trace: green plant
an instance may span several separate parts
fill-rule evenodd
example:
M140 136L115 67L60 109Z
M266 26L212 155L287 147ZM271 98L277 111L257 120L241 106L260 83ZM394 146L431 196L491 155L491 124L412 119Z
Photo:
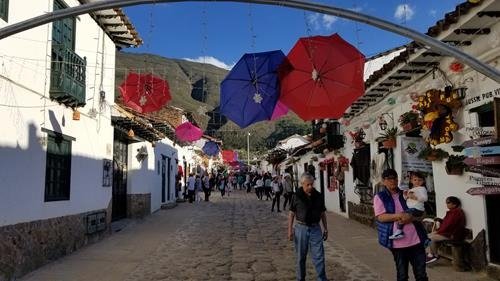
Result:
M390 128L381 133L377 139L378 141L382 141L387 140L396 139L396 137L398 133L398 128L396 127L392 127L394 128Z
M450 147L452 148L454 152L462 152L462 150L466 147L459 145L455 145Z
M398 119L400 125L403 126L406 124L414 122L414 123L418 121L420 116L418 112L413 111L409 111L404 113Z
M445 168L447 173L451 175L461 175L466 165L463 161L464 159L465 161L466 156L462 155L449 155L448 159L445 164Z
M448 152L445 151L439 148L433 148L430 146L428 146L420 152L417 158L424 159L431 161L440 160L449 156Z

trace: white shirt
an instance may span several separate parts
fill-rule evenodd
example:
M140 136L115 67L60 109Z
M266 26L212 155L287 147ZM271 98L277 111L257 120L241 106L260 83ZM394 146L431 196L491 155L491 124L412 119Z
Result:
M192 176L190 176L187 181L188 189L189 190L193 191L194 189L195 191L195 187L196 179Z
M276 182L274 180L271 184L272 188L272 191L275 192L280 192L279 183L280 182Z
M416 197L418 200L413 199L408 197L406 201L408 208L413 208L417 209L421 211L425 211L424 202L426 202L428 199L427 191L426 187L422 186L418 186L412 188L408 190L408 194L413 193Z

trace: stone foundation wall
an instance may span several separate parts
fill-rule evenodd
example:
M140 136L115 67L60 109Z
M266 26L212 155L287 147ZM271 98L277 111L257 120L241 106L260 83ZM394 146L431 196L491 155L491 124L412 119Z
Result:
M132 218L143 218L151 213L151 194L127 194L127 217Z
M349 218L357 221L363 224L367 225L373 228L375 223L374 219L374 215L373 206L370 204L363 203L357 204L354 203L349 201L348 204L348 214Z
M0 281L14 280L23 275L39 267L77 250L89 243L94 242L109 234L107 225L106 230L92 234L87 234L87 215L93 213L100 211L107 211L103 209L79 214L4 226L0 227Z

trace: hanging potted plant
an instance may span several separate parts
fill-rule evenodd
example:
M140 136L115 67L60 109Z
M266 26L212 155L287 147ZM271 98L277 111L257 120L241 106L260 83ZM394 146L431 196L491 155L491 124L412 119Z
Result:
M439 148L432 148L431 146L427 146L426 148L419 153L418 158L423 159L430 161L438 161L443 159L444 158L448 157L449 154L445 151Z
M448 175L462 175L463 171L466 166L463 160L465 160L466 156L462 155L449 155L448 160L447 160L445 165L445 169Z
M420 117L419 113L415 111L409 111L404 113L400 116L398 121L404 132L412 131L413 130L420 127L419 121Z
M398 131L399 130L395 127L391 128L390 128L380 134L379 138L377 138L377 141L382 142L384 148L392 148L396 147L396 138Z

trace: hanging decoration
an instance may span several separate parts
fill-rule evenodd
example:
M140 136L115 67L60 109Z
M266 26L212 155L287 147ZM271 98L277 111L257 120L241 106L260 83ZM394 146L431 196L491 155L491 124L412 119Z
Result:
M387 102L389 105L393 105L397 102L396 101L395 99L391 97L392 98L388 98L387 101Z
M291 50L280 72L281 82L281 91L280 100L299 116L303 120L331 118L337 119L342 117L347 108L364 93L363 71L365 59L364 55L337 34L329 36L317 36L300 38Z
M431 131L426 140L430 145L437 145L441 143L450 143L453 139L452 131L453 132L458 130L458 125L453 118L453 111L462 106L457 93L448 86L444 91L433 89L427 91L424 96L419 97L419 101L417 107L423 114L423 129Z
M119 89L125 105L140 113L145 113L157 111L161 109L166 104L171 100L168 82L149 73L143 75L131 72L120 86Z
M454 62L450 63L449 68L453 73L461 73L463 71L464 67L465 66L461 63L457 61L452 61Z
M209 142L206 142L202 149L202 150L206 155L211 156L215 156L219 154L220 149L217 143L212 141L207 141Z
M235 161L235 154L233 150L222 150L222 156L223 160L225 163L229 163Z
M176 137L181 141L193 142L194 141L198 140L202 137L203 133L201 129L189 122L185 122L178 126L175 130Z
M273 114L279 95L279 89L278 68L282 63L285 57L281 50L266 52L245 54L237 63L228 74L221 84L220 95L220 110L222 114L242 128L244 128L256 122L264 120L270 120Z

